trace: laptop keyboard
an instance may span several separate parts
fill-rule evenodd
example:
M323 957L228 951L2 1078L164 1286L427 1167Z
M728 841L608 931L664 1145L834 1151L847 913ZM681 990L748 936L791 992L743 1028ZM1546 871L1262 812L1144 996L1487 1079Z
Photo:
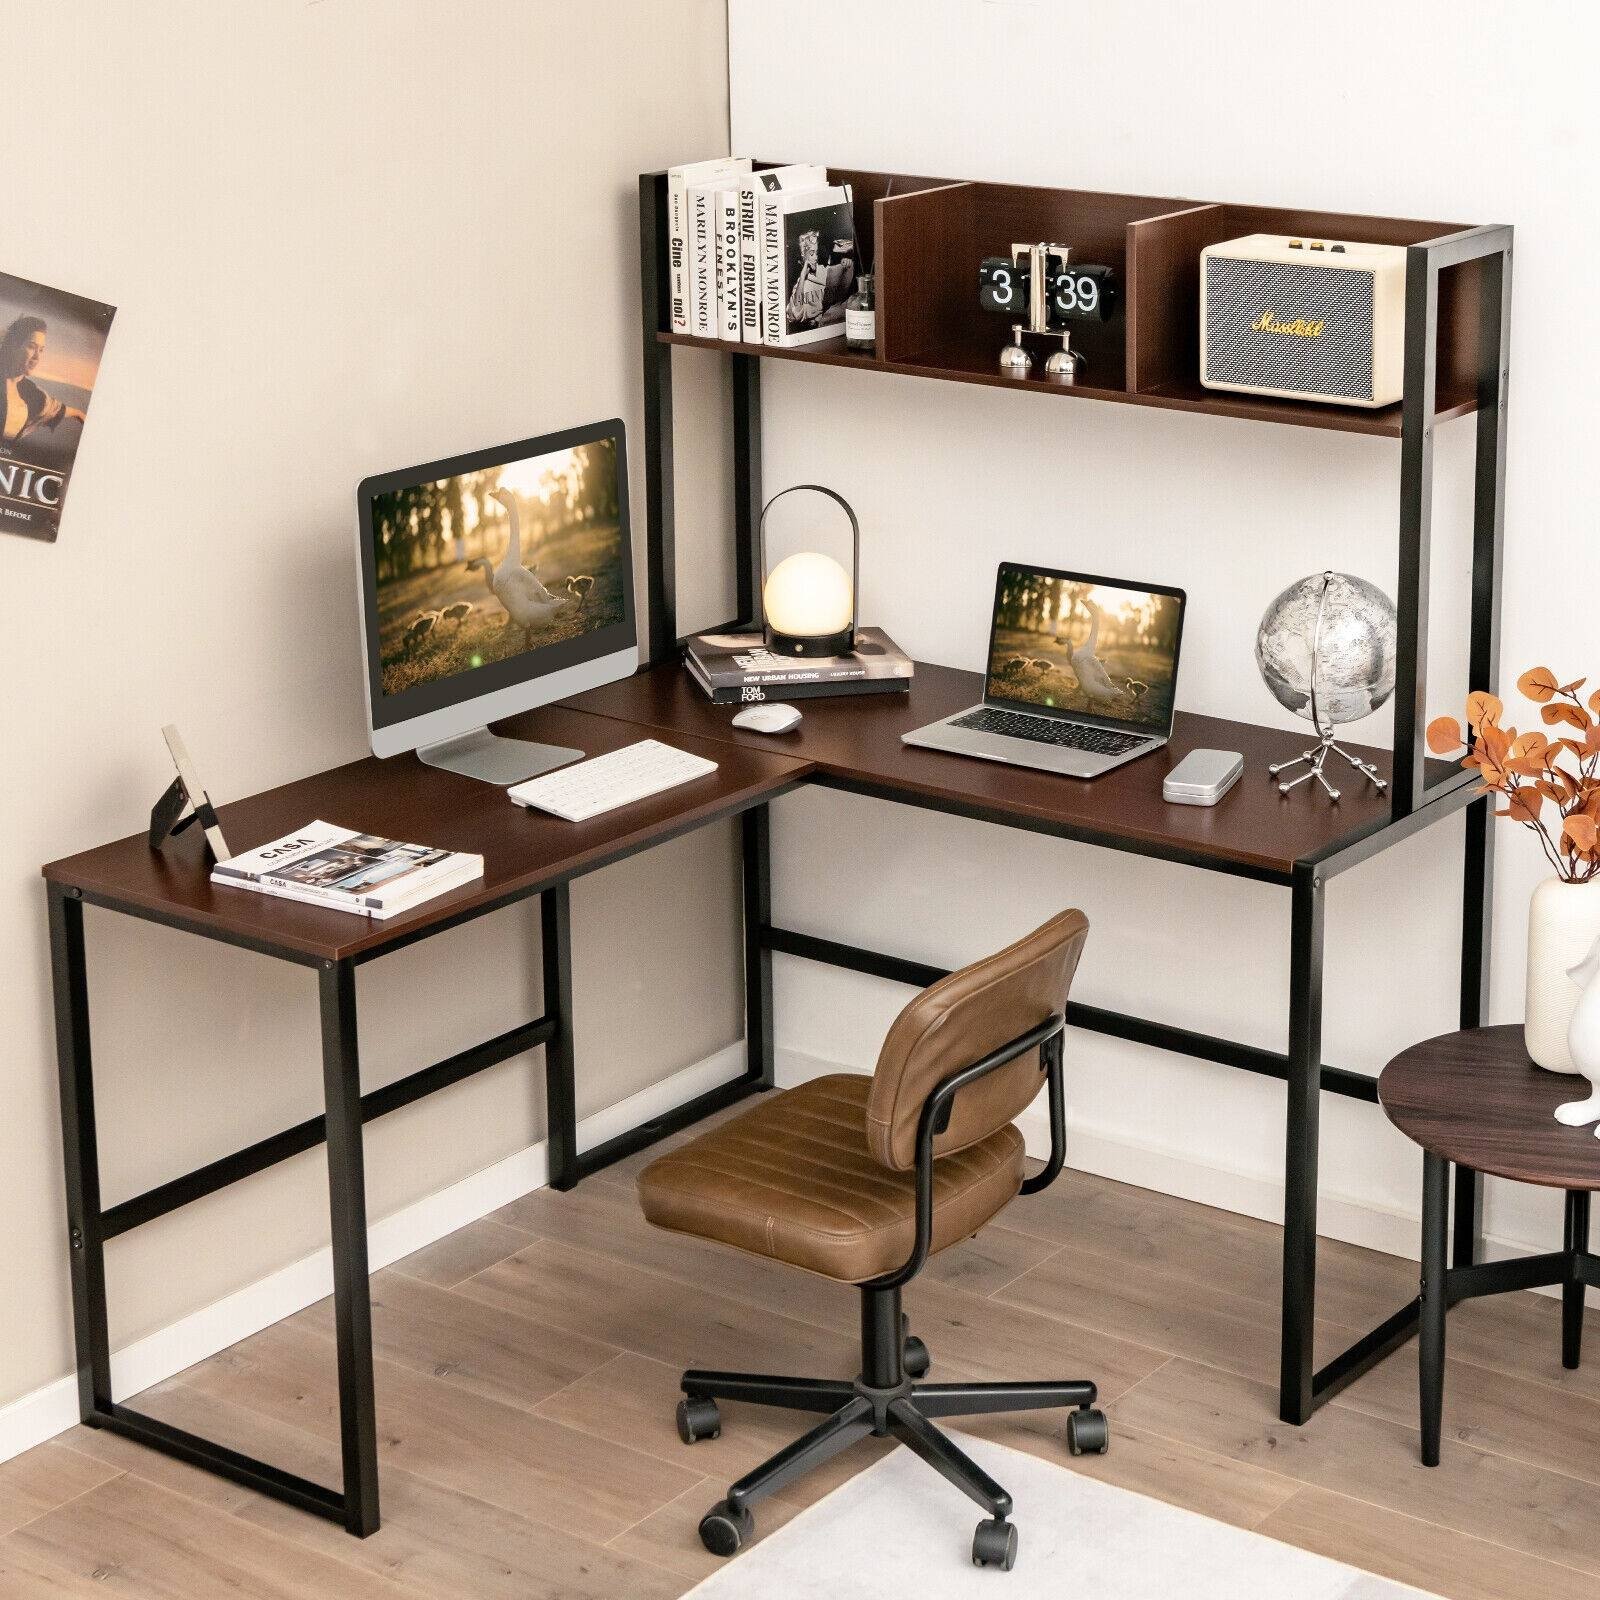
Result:
M1098 754L1117 755L1149 740L1144 736L1133 736L1097 726L1009 712L983 706L953 721L952 726L1027 740L1032 742L1082 750Z

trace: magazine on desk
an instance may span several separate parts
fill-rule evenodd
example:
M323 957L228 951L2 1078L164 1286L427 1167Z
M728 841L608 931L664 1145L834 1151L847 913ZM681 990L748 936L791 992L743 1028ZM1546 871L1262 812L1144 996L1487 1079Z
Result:
M217 864L212 872L212 882L386 919L482 875L483 856L412 844L315 821L295 832Z
M715 704L742 704L837 695L907 691L913 674L913 664L880 628L857 628L855 650L839 657L800 658L767 651L760 633L709 633L692 636L685 644L685 664L691 676Z

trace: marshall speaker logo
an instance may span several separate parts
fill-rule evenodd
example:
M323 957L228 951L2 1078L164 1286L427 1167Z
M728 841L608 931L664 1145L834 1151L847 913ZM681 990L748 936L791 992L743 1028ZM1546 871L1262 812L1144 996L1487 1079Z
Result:
M1265 331L1271 333L1313 339L1322 337L1326 323L1320 320L1312 321L1297 319L1291 322L1280 322L1273 311L1267 309L1251 326L1254 331Z

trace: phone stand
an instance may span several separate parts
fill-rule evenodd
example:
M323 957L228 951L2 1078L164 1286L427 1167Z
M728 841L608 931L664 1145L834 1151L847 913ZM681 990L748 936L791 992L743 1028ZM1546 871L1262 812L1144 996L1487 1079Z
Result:
M190 797L181 777L176 777L151 809L148 841L151 849L160 849L166 841L198 821L203 829L221 829L216 813L204 790L185 816L185 809L190 806ZM212 849L208 839L207 850Z

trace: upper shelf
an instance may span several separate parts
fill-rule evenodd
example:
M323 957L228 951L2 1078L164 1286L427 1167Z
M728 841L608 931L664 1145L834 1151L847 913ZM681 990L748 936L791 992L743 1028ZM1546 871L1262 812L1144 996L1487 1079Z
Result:
M842 336L799 349L702 339L657 328L662 343L1242 419L1392 438L1401 437L1402 406L1374 409L1313 403L1207 389L1199 381L1199 255L1205 245L1257 232L1411 245L1461 231L1457 224L938 179L831 169L833 179L853 186L859 238L872 241L877 299L878 349L868 354L848 350ZM1002 375L996 358L1009 333L1004 321L977 309L976 268L983 256L1008 253L1013 241L1040 239L1071 245L1076 259L1112 265L1122 285L1119 307L1109 323L1078 325L1072 344L1087 357L1076 384ZM1440 276L1436 415L1441 420L1476 411L1479 271L1476 262L1448 270ZM1035 340L1036 372L1042 371L1043 348ZM667 240L656 241L664 272Z

